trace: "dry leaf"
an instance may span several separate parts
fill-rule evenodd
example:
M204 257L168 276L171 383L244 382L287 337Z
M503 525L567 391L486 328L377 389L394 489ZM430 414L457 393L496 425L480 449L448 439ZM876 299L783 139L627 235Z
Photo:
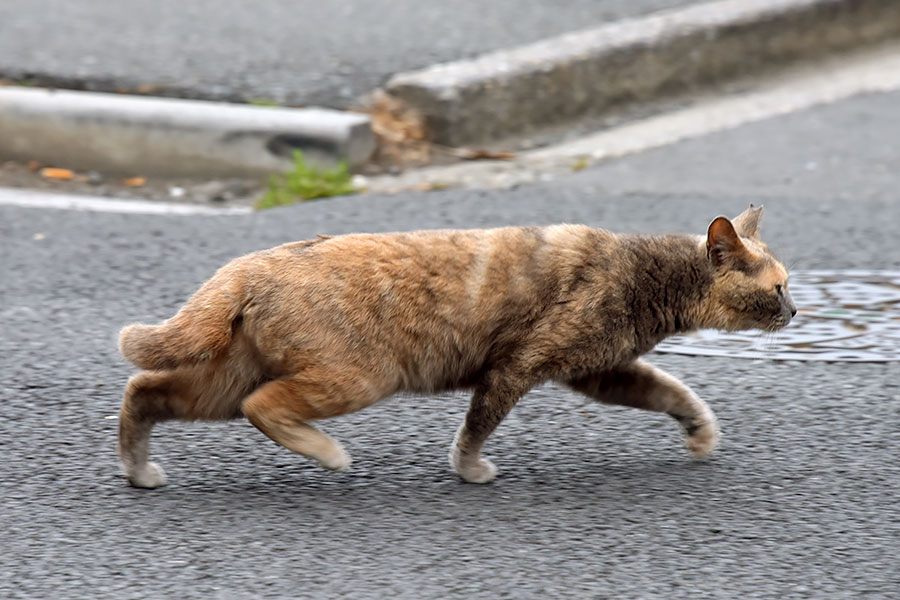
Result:
M124 180L123 182L125 186L132 187L143 187L146 183L146 178L138 176L132 177Z
M446 151L451 154L460 158L467 160L496 159L508 160L516 158L515 152L505 151L495 151L483 148L476 149L466 148L453 148Z
M74 172L68 169L47 167L40 170L41 177L42 176L49 179L64 180L71 180L74 176Z
M374 96L369 110L372 120L373 130L376 134L395 142L404 143L424 141L426 137L426 129L424 117L411 107L400 100L378 90Z
M443 182L428 182L422 183L416 185L410 188L419 191L437 191L446 189L450 187L449 183Z
M139 94L150 94L155 92L161 87L157 84L147 83L143 83L137 86L136 91Z
M413 166L426 164L430 161L431 147L427 140L425 118L410 106L382 91L378 91L372 97L368 111L371 117L372 129L378 139L378 146L373 159L375 163L394 165Z

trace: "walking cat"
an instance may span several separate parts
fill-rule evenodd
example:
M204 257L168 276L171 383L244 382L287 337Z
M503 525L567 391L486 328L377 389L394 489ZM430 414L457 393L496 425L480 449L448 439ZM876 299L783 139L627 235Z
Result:
M232 260L199 289L176 315L158 326L130 325L120 333L120 352L142 370L127 383L119 421L119 454L128 480L134 486L151 488L165 484L164 470L148 459L148 441L154 423L170 419L228 420L244 416L272 440L333 470L347 470L351 459L339 443L312 426L311 421L356 411L400 391L427 393L463 388L473 390L470 408L449 452L452 468L466 482L483 483L493 480L497 468L480 454L484 442L519 399L542 381L556 381L601 402L665 412L682 425L688 450L696 457L708 456L718 442L717 422L709 406L681 382L639 358L666 337L700 328L777 330L787 325L797 311L788 291L787 272L757 236L762 208L751 207L732 221L722 216L712 220L705 236L616 234L581 225L343 235L287 244Z

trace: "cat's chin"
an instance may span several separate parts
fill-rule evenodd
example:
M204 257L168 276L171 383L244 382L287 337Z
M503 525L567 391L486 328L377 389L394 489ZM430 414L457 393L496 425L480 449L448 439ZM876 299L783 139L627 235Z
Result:
M760 322L752 322L738 323L730 322L715 328L718 331L729 333L744 331L750 331L755 330L769 333L776 332L786 327L789 322L785 322L781 319L762 323Z
M779 318L779 319L768 324L764 327L760 328L769 333L773 333L785 328L790 322L790 319L785 320Z

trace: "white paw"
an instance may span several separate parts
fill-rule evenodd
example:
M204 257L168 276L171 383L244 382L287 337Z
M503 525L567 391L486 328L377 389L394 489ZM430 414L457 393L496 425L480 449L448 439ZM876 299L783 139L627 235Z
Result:
M136 487L150 489L162 486L168 482L164 470L156 463L152 462L148 462L140 466L126 467L125 472L126 476L131 484Z
M451 467L462 479L470 483L485 483L489 482L495 478L497 473L497 467L488 459L481 457L473 459L468 457L464 457L455 442L451 448L449 458Z
M474 461L467 461L455 467L456 472L465 482L481 484L491 482L496 476L498 469L490 460L480 457Z
M331 455L326 457L321 457L319 461L319 465L327 469L335 471L346 471L351 467L352 460L349 454L339 444L335 444L336 447Z
M689 435L685 437L685 445L693 457L698 458L704 458L710 455L718 445L719 437L719 430L717 422L714 416L710 415Z
M491 461L478 455L474 456L464 455L459 446L459 441L464 425L457 430L448 456L450 465L454 472L467 482L472 483L486 483L492 481L496 476L498 469Z

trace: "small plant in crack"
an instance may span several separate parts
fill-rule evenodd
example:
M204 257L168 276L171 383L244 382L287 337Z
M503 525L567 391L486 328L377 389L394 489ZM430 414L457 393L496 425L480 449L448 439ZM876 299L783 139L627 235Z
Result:
M282 175L274 175L270 177L268 190L265 194L256 204L256 209L261 210L295 203L299 201L342 195L352 194L357 191L352 182L352 177L345 161L330 169L321 169L307 164L301 151L294 151L294 169Z

